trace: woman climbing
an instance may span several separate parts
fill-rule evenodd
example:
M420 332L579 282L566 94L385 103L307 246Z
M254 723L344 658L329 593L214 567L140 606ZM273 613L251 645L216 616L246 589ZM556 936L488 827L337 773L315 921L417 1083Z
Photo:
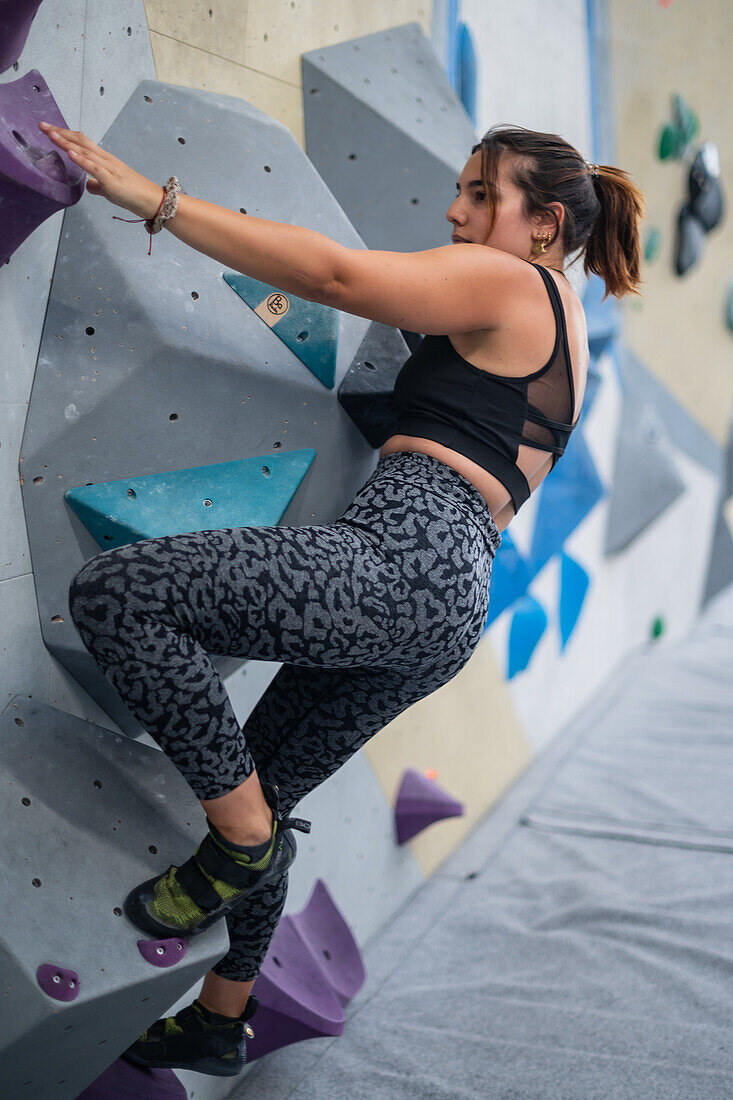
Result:
M347 248L310 229L252 217L182 194L173 176L162 190L83 135L41 123L43 131L89 175L87 189L221 263L292 295L426 336L400 372L394 391L400 421L381 449L377 466L341 517L327 524L233 528L145 540L99 554L84 565L70 587L70 608L82 640L137 719L181 771L205 810L209 832L189 860L130 890L123 907L132 923L149 936L196 935L224 915L231 949L205 977L199 997L173 1017L157 1021L125 1053L139 1064L234 1076L244 1066L246 1026L256 1000L249 995L282 911L295 846L290 829L309 826L286 815L394 717L453 678L470 658L485 628L493 560L507 524L562 455L583 403L589 354L582 306L562 270L575 252L616 297L639 292L641 194L624 171L590 164L561 137L520 128L493 127L471 151L446 216L453 227L452 244L412 254ZM242 730L209 653L283 663Z

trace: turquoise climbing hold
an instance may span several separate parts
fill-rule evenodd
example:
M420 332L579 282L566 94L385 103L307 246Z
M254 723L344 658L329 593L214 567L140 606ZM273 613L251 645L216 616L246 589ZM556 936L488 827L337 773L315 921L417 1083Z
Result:
M567 642L576 626L590 583L589 575L581 565L563 551L561 555L559 620L561 637L561 651L565 649Z
M240 273L224 272L223 279L235 292L276 334L281 340L327 388L334 388L338 340L339 311L323 304L302 299Z
M277 525L295 494L316 453L312 448L256 457L73 488L66 492L65 499L103 549L111 549L146 539L198 531L237 527Z
M662 237L661 232L657 227L651 227L646 234L643 253L645 261L652 262L657 258L661 245L661 241Z
M680 147L680 154L684 153L687 147L698 134L700 126L698 117L679 94L674 94L672 98L672 105L674 121L679 135Z
M508 665L507 678L511 679L519 672L526 668L539 642L547 627L548 619L544 610L537 600L528 594L520 599L512 618L508 643Z

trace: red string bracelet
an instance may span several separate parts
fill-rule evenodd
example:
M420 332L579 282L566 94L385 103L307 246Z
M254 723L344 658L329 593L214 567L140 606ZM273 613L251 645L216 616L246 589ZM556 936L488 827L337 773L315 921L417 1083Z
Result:
M160 212L166 197L166 191L164 187L163 192L163 196L160 204L155 214L152 219L147 219L143 218L139 219L123 219L117 216L113 216L113 220L119 220L130 223L148 222L146 221L154 222ZM150 233L150 245L148 255L151 256L152 246L152 230Z

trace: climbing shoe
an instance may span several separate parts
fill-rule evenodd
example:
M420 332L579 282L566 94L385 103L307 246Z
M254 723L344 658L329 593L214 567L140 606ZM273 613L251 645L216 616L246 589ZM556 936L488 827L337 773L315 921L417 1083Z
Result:
M257 998L251 995L242 1015L234 1018L212 1012L199 1003L198 999L171 1017L158 1020L123 1053L122 1057L136 1065L153 1068L185 1069L216 1076L233 1076L241 1072L246 1062L246 1038L254 1038L254 1032L247 1022L257 1010Z
M222 916L239 906L249 894L288 868L295 858L297 847L291 829L310 832L310 823L298 818L280 817L278 788L263 782L262 791L273 815L272 833L269 842L250 847L236 845L225 839L210 820L208 833L191 858L179 867L172 865L161 875L151 878L133 889L122 904L125 914L137 928L155 938L166 938L177 935L190 936L203 932Z

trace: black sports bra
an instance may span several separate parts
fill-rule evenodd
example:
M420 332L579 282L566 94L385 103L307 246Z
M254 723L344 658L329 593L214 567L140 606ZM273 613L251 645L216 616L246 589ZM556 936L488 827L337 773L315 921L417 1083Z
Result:
M516 461L520 444L553 453L552 469L563 452L577 420L571 424L575 395L563 302L551 274L539 264L532 264L540 273L546 285L556 320L555 344L549 360L541 369L519 378L490 373L468 362L456 351L447 335L426 335L399 372L393 390L399 418L393 433L428 438L460 453L492 473L509 490L516 513L530 495L529 482Z

